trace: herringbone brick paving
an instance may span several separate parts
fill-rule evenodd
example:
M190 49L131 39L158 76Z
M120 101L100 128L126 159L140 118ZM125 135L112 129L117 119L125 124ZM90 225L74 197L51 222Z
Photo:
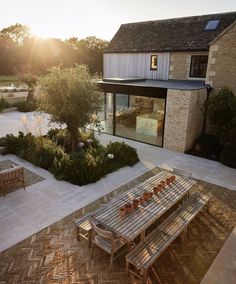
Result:
M0 284L38 283L42 284L46 283L55 284L120 284L139 283L139 281L131 276L125 276L125 268L124 255L118 258L114 263L113 273L108 271L109 261L109 256L98 248L94 250L93 258L91 260L89 254L89 249L85 240L78 242L74 222L80 215L97 207L99 203L104 202L107 198L107 196L90 205L76 212L8 249L0 254ZM210 191L213 195L211 206L210 214L204 211L191 223L189 227L187 241L183 243L179 237L168 250L164 252L154 265L154 271L150 271L149 276L149 282L154 284L159 282L154 274L158 273L159 280L163 283L170 284L186 284L199 283L207 271L209 267L223 245L226 239L236 224L236 192L231 191L205 182L198 182L196 189ZM113 192L109 194L108 198L124 191L138 182L146 179L159 171L159 169L154 169Z

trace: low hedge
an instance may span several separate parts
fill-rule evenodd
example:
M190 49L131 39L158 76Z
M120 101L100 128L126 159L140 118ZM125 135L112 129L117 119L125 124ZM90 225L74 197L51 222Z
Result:
M234 168L236 168L236 144L229 144L231 145L226 145L223 149L220 155L220 162L225 165Z
M21 131L17 137L11 134L1 139L1 143L5 148L5 154L12 153L24 159L53 173L57 179L65 180L78 185L84 185L93 182L95 182L107 174L127 165L132 166L139 161L138 155L136 150L123 142L110 143L107 147L102 146L97 140L88 139L80 143L81 145L76 153L66 153L61 139L54 141L53 137L60 132L56 131L50 131L46 137L34 137L31 133L24 135ZM84 139L89 137L85 135Z

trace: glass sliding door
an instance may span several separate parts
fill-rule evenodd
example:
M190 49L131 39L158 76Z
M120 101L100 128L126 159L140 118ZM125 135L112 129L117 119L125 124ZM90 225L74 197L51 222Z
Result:
M102 131L109 134L113 134L113 96L115 96L111 93L104 93L104 106L102 111L99 116L99 121L100 119L101 125L103 130Z
M115 123L116 127L115 132L116 135L160 146L162 146L163 136L164 121L165 99L128 95L120 94L116 94L116 104Z

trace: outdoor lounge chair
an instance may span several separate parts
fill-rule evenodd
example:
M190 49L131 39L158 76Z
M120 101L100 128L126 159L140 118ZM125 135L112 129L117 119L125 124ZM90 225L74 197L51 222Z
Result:
M24 171L23 167L19 166L13 166L12 168L0 171L0 188L1 188L3 192L3 196L5 197L6 191L9 186L21 183L25 191L24 173Z
M109 254L110 254L110 264L109 269L112 270L113 266L113 264L114 254L119 250L127 243L123 238L119 237L115 237L111 231L104 230L100 228L92 221L91 220L92 228L93 228L92 235L91 255L92 258L93 246L96 245L105 251ZM115 256L118 257L118 255Z

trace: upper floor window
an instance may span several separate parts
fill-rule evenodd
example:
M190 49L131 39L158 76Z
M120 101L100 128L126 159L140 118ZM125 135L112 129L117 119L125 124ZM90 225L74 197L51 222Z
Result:
M151 55L150 66L150 70L157 70L158 60L158 56L156 55Z
M216 30L220 22L220 20L209 20L204 29L206 31Z
M191 60L190 73L189 77L204 78L206 77L207 65L208 60L208 56L206 55L193 55L195 56L191 56Z

